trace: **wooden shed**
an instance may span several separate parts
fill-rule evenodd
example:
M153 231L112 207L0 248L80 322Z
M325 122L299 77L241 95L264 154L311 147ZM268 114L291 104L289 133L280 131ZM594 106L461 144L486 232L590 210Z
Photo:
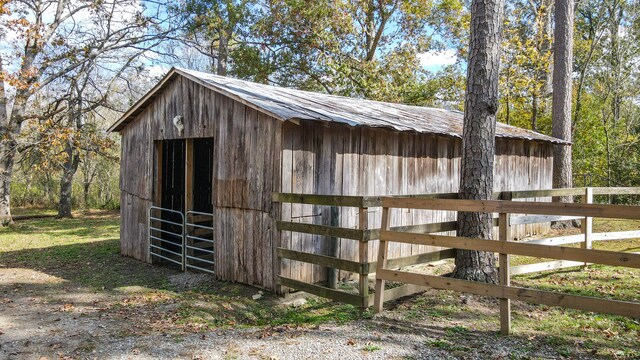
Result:
M331 209L308 205L279 204L272 201L273 192L344 195L394 195L456 192L458 187L461 149L462 112L355 99L269 86L174 67L159 83L109 129L121 133L121 250L124 255L149 262L158 260L178 263L177 256L183 256L183 267L209 271L222 280L237 281L276 291L278 274L313 282L322 281L326 273L277 259L276 248L282 245L320 254L327 249L322 236L307 238L276 230L276 219L324 224L332 217L342 227L355 227L358 221L357 209L340 209L338 214L330 214ZM538 133L499 123L497 129L495 190L547 189L552 187L552 147L558 140ZM399 212L391 224L404 225L421 222L428 218L445 218L448 214L424 214ZM345 241L337 245L343 258L353 257L351 245ZM420 248L398 246L394 257L420 252ZM379 213L373 211L368 214L371 226L379 225ZM377 245L372 241L369 256L373 258ZM180 239L186 239L187 249L180 248ZM519 231L536 232L538 228L528 227Z

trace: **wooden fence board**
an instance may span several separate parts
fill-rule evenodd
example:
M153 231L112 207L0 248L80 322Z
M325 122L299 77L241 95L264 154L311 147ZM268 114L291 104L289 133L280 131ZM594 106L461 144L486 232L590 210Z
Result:
M308 194L286 193L273 193L272 197L274 202L282 202L315 205L337 206L354 207L360 207L363 202L363 196L331 195L320 195Z
M579 220L584 219L584 217L578 216L566 216L544 215L532 215L528 216L515 216L511 217L511 225L519 225L540 223L558 221L575 220Z
M460 237L407 233L388 231L381 231L381 241L388 241L408 243L420 245L426 245L439 246L470 250L485 251L508 254L565 260L580 261L607 265L640 268L640 255L636 254L590 249L574 248L512 242L502 242L491 240Z
M538 239L521 241L521 243L533 244L546 245L561 245L577 243L584 242L584 234L577 234L575 235L570 235L558 237Z
M338 227L314 224L283 221L277 221L276 224L278 230L283 231L292 231L302 233L336 237L357 240L362 240L364 236L363 230Z
M428 287L411 284L405 284L394 288L388 289L384 291L385 295L385 299L390 300L394 300L403 297L415 294L421 292L423 292L428 289ZM373 305L374 296L369 296L369 306Z
M593 187L593 195L624 195L622 194L629 195L640 194L640 187Z
M277 251L278 256L282 258L305 262L332 268L344 270L357 273L363 272L364 264L354 261L339 259L334 257L303 252L296 251L282 248L278 248Z
M377 272L377 278L389 281L397 281L405 283L441 289L451 290L485 296L530 302L534 303L609 314L640 318L640 303L622 301L572 295L517 287L483 283L451 278L382 269Z
M382 206L382 196L346 196L286 193L273 193L273 201L280 202L302 203L306 204L336 206L363 207L378 207ZM514 199L559 196L578 196L584 194L584 188L569 188L565 189L528 190L514 191L505 191L495 192L493 198L496 199L504 199L510 196ZM610 188L594 187L593 190L594 195L633 194L640 194L640 187L624 187ZM435 194L425 194L403 195L394 196L394 198L403 199L458 199L458 193L439 193Z
M533 190L529 190L511 191L512 197L513 199L524 198L548 197L553 196L574 196L583 195L584 191L584 188L566 188L562 189L555 189Z
M557 261L546 262L531 264L523 265L511 267L511 275L518 275L551 270L561 269L566 268L580 266L582 266L586 263L582 262L571 261L559 260Z
M537 202L520 202L489 200L461 200L439 199L402 199L390 197L385 197L382 199L384 207L435 210L481 212L506 213L515 214L540 214L544 215L553 214L562 214L572 216L610 218L640 219L640 213L637 206L614 205L559 203Z
M597 233L592 233L591 236L592 241L601 241L620 240L629 239L640 238L640 231L636 230L637 231L623 231L619 232Z
M418 254L400 258L390 259L387 260L387 268L391 268L394 269L412 265L416 265L448 259L455 257L455 249L446 249L433 252L427 253ZM377 261L368 263L369 273L374 273L377 266Z
M311 284L304 282L281 276L278 276L278 282L280 285L285 286L306 292L316 295L356 306L360 306L362 303L362 298L358 295L346 293L347 292L332 289L317 285Z

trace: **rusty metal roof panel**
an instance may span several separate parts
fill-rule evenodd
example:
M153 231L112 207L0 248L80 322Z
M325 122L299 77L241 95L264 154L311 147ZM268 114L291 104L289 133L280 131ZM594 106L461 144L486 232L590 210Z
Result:
M260 84L186 69L174 68L169 73L175 72L212 89L262 111L283 121L300 120L333 122L356 126L389 128L401 131L413 131L458 137L462 137L463 113L456 111L366 100L291 89ZM498 122L496 130L496 137L515 138L560 143L565 143L565 141L528 130L504 124ZM116 131L121 128L122 119L111 128Z

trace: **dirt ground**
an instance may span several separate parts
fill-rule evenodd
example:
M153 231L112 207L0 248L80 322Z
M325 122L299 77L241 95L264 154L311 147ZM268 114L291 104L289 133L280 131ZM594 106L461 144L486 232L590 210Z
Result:
M443 318L438 321L416 318L406 321L407 307L413 300L397 303L394 311L387 311L381 315L348 322L343 324L329 323L310 325L248 326L224 326L214 330L186 326L175 318L176 302L159 300L162 295L137 286L120 288L116 291L95 291L40 271L21 268L0 268L1 313L0 318L0 358L11 359L215 359L300 359L304 358L325 359L353 359L368 358L393 359L490 358L497 359L520 358L563 358L562 354L534 337L511 336L502 338L496 332L497 323L486 324L487 328L466 328L462 326L479 313L492 316L491 305L485 299L473 297L455 297L447 300L468 306L472 315L459 314L457 318ZM188 277L166 269L133 263L134 268L164 273L169 278L178 276L187 292L189 285ZM243 286L236 296L249 297L258 290ZM592 353L586 352L581 356L571 358L590 358ZM413 301L418 301L427 294L416 297ZM274 301L268 297L262 301Z
M176 307L171 302L159 304L147 298L161 296L139 287L124 288L114 292L92 291L46 273L22 268L2 268L0 272L0 293L2 297L2 310L0 318L1 339L0 358L13 359L74 359L78 358L115 359L179 358L194 359L222 359L245 358L283 359L304 358L440 358L445 355L423 344L423 338L409 332L399 332L393 326L371 331L373 323L358 321L344 325L328 324L309 326L292 325L253 327L226 327L213 331L199 331L174 321L171 316ZM168 269L152 269L183 280L181 287L186 291L189 287L189 276L174 274ZM248 296L258 290L243 286L241 296Z
M307 299L306 303L290 302L252 287L216 281L208 275L186 273L147 264L119 255L117 214L100 213L69 220L43 219L26 222L10 229L0 229L0 359L363 359L587 359L591 358L640 359L640 322L636 320L513 302L513 335L499 335L497 300L433 290L385 305L385 311L378 315L315 298ZM561 289L567 286L609 292L637 302L640 286L640 272L591 267L586 270L574 270L536 275L526 279L534 284L549 284ZM634 251L640 246L636 242L618 245ZM611 279L620 282L617 289Z

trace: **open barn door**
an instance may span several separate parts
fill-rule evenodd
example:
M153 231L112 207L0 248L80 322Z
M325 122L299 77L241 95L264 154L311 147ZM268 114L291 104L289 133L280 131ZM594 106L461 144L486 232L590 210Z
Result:
M157 143L156 150L157 161L156 182L156 198L155 205L150 209L149 240L150 252L153 262L165 263L169 265L176 265L184 270L184 235L185 179L185 140L165 140Z
M183 270L197 270L213 273L214 259L214 220L212 200L213 158L213 138L170 140L161 141L156 144L157 161L156 180L156 205L150 209L150 253L154 261L178 265Z

